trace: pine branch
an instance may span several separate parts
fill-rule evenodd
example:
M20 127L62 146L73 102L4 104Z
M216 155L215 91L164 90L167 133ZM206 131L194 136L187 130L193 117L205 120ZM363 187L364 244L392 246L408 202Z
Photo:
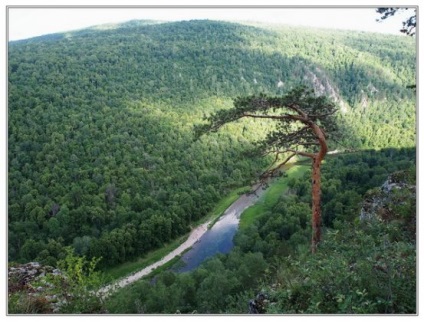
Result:
M301 116L292 114L274 115L263 115L255 114L243 113L243 117L262 118L268 119L287 120L295 120L303 122L307 122L309 121L305 118Z

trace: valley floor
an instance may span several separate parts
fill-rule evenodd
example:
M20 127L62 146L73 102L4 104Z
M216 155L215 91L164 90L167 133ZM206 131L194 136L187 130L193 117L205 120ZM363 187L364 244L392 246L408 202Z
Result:
M165 264L181 254L194 245L207 230L208 226L211 222L209 221L193 229L188 238L185 242L178 247L160 260L148 266L143 269L132 274L116 282L103 287L97 293L103 296L107 296L118 289L126 286L134 282L151 273L155 269Z

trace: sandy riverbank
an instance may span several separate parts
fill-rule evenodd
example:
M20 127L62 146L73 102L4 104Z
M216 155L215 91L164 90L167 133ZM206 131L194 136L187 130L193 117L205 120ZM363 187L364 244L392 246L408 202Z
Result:
M98 291L98 295L105 297L109 295L118 289L126 286L134 282L151 273L155 269L163 265L182 253L186 250L194 245L201 237L207 230L210 223L210 220L192 230L187 240L174 250L168 254L160 260L148 266L143 269L128 276L116 282L103 287Z

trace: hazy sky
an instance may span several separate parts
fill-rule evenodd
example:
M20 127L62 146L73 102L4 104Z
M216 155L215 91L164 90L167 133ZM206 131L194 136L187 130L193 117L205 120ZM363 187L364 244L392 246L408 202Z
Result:
M134 19L147 19L171 21L179 20L204 19L244 21L242 20L328 28L357 30L398 34L405 16L399 15L380 23L375 22L379 15L375 12L375 8L264 8L224 8L219 8L8 8L8 30L9 40L18 40L51 33L74 30L100 24L122 22ZM406 14L411 15L413 11L409 9Z

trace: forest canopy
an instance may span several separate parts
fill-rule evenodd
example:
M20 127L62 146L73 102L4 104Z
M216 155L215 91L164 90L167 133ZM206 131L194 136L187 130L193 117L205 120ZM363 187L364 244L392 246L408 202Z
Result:
M238 123L219 133L194 143L191 127L207 113L229 107L236 96L259 94L282 95L298 84L309 86L319 95L326 95L340 106L339 121L350 125L345 139L334 148L365 148L370 149L415 147L415 94L405 88L416 75L414 41L411 37L383 36L364 33L253 26L213 21L186 21L155 24L125 24L114 30L91 30L51 35L8 43L8 256L10 261L26 262L35 260L52 265L65 256L65 246L72 246L78 255L101 258L100 267L112 266L139 256L189 231L191 225L207 214L216 201L234 188L249 185L269 161L263 158L247 159L244 154L253 148L251 141L264 135L267 124Z

